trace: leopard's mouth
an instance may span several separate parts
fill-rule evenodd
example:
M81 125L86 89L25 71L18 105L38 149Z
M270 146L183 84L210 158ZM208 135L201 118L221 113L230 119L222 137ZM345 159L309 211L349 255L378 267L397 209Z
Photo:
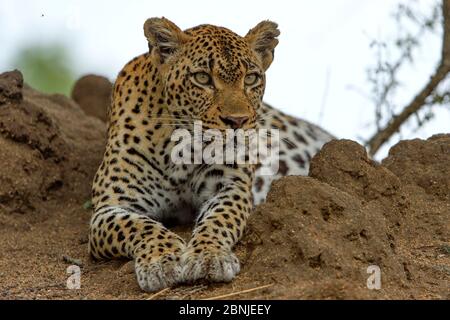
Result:
M236 132L240 130L250 130L258 128L256 122L246 122L242 127L236 128L227 125L212 123L205 123L202 125L202 129L204 132L208 130L217 130L223 133L230 132L230 130Z

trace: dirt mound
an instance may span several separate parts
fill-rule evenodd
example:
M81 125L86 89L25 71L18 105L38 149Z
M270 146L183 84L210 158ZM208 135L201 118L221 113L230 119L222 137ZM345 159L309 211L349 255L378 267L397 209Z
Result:
M390 170L400 178L402 182L418 186L425 190L428 194L436 196L443 200L450 201L450 150L449 135L436 135L425 141L418 139L407 141L402 141L391 149L387 158L383 160L383 165Z
M363 147L353 141L343 140L330 142L313 158L309 177L287 177L274 183L266 203L257 207L251 216L246 234L235 250L242 263L241 274L230 284L214 284L200 283L194 286L177 286L157 296L161 299L204 298L233 293L229 298L319 299L394 298L398 299L421 298L449 299L450 259L450 158L450 135L439 135L426 140L403 141L391 149L389 156L380 165L369 159ZM87 113L99 117L92 109L108 105L92 88L106 81L95 77L86 77L75 86L74 96L83 107L60 95L44 95L24 86L19 71L0 75L0 162L0 240L4 253L0 257L0 298L121 298L125 299L154 297L140 290L135 279L132 262L120 261L93 262L87 254L87 228L91 213L82 206L89 196L92 177L103 154L105 124ZM69 276L66 268L73 264L81 265L81 290L68 290L65 284ZM369 272L381 272L380 290L368 290L367 283L370 276ZM181 233L187 236L190 230L180 229Z
M351 140L331 141L313 158L309 177L288 177L274 183L266 203L258 207L252 218L249 235L245 241L248 258L245 268L262 277L266 276L286 286L272 293L271 297L302 298L449 298L450 260L448 255L450 210L450 202L442 200L440 192L433 198L416 186L415 180L404 182L387 168L369 160L363 147ZM428 159L426 150L430 150L430 156L439 160L447 156L450 143L450 135L439 137L439 148L435 148L436 140L422 141L421 156ZM367 290L368 269L371 265L381 268L381 290ZM427 161L427 176L438 177L444 175L450 169L450 163ZM407 149L419 142L415 140L400 143ZM412 176L405 167L401 173L405 176ZM410 155L406 154L406 159L412 162ZM410 170L418 170L412 164ZM398 156L395 161L402 162Z
M74 85L71 95L72 99L83 109L86 114L93 116L105 122L107 119L107 112L110 102L111 102L112 86L111 82L106 78L98 75L87 75L80 78Z
M51 95L42 94L24 85L21 73L17 71L0 74L0 81L0 158L1 167L0 174L0 208L2 213L18 213L41 212L45 203L56 199L62 204L70 198L79 201L88 199L90 192L89 182L101 160L105 134L105 125L95 118L87 117L84 113L73 101L62 95L57 94Z

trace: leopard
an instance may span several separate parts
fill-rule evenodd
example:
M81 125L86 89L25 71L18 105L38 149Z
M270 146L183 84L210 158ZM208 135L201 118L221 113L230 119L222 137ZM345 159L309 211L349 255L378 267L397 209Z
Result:
M312 123L288 115L263 102L267 70L272 63L280 32L275 22L264 20L241 36L226 28L208 24L200 25L183 31L166 17L146 19L143 27L149 50L127 63L119 73L113 86L112 101L108 110L107 142L102 161L93 179L92 188L93 213L89 225L88 251L94 259L128 259L134 261L134 269L138 285L144 291L153 292L180 284L190 284L201 280L211 282L231 282L240 271L240 263L232 248L243 236L250 215L255 206L264 202L272 181L287 175L307 175L310 160L326 142L335 137ZM259 163L175 163L172 156L178 142L172 138L176 130L185 129L191 132L194 121L201 121L203 130L213 129L223 133L227 130L279 129L279 169L272 175L261 175ZM192 231L189 239L185 239L171 229L171 225L191 223Z

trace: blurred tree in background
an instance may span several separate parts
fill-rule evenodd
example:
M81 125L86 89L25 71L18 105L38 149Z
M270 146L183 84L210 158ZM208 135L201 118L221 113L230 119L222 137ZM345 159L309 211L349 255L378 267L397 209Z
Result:
M73 64L72 59L67 49L64 45L57 43L49 43L51 44L39 45L41 44L32 45L19 49L17 53L13 55L12 65L21 71L27 84L38 90L48 93L61 93L70 96L70 92L75 79L75 73L72 68Z
M368 80L371 88L371 97L375 107L375 122L376 132L365 142L371 156L377 153L381 146L398 134L403 126L412 119L416 119L416 127L420 128L434 117L434 111L437 106L450 107L450 0L435 0L429 2L429 9L427 13L422 13L417 1L404 1L400 3L394 15L398 26L399 34L392 41L374 40L371 45L375 52L375 63L367 69ZM402 88L399 73L405 68L411 67L415 59L415 53L421 48L428 48L425 39L428 33L438 35L442 42L440 58L437 65L422 88L414 95L408 103L401 105L396 105L395 100L396 96ZM409 24L412 28L405 27ZM392 51L398 53L393 55Z

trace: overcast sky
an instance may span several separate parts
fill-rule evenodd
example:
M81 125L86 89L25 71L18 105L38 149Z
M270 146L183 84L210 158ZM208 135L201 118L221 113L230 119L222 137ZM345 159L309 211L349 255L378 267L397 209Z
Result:
M268 81L265 98L267 102L290 114L301 117L320 125L338 137L351 139L368 138L373 132L366 126L373 121L373 105L364 93L369 93L365 70L373 61L374 54L369 48L370 40L375 37L392 37L396 30L391 15L399 1L395 0L253 0L199 1L195 0L137 1L30 1L0 0L0 72L12 68L11 57L17 49L25 44L59 41L67 45L74 56L78 75L94 73L106 76L112 80L127 61L148 49L142 26L146 18L165 16L183 29L205 23L221 25L243 35L261 20L269 19L278 23L281 32L274 62L267 73ZM405 83L398 100L400 104L406 104L412 99L413 95L427 80L439 58L440 44L438 37L429 37L425 48L418 52L415 63L403 76ZM450 111L439 109L435 120L417 133L404 130L404 138L425 138L435 133L450 132ZM421 0L424 9L432 0ZM380 153L379 158L388 153L385 147Z

